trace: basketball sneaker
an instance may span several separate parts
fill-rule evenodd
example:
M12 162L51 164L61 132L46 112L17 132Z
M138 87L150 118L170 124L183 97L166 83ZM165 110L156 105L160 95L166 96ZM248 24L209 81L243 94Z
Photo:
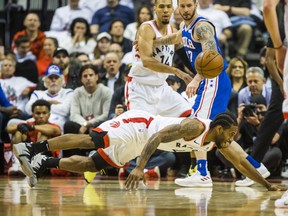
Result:
M84 177L85 181L89 184L90 183L93 181L97 174L97 172L93 172L87 171L88 172L84 172ZM96 153L96 150L94 150L90 152L88 156L91 157Z
M248 187L256 183L252 180L250 178L246 177L245 179L236 181L235 184L235 186L240 187ZM260 167L256 169L262 176L264 178L266 178L270 176L270 172L268 170L264 165L264 163L263 165L262 162Z
M50 158L45 155L39 154L38 154L34 156L32 160L31 165L33 171L33 175L27 178L27 181L30 187L32 187L36 186L37 182L38 182L38 178L40 178L46 170L46 166L47 160L48 159Z
M30 177L33 175L33 171L30 163L31 161L32 155L33 157L33 152L32 147L30 143L20 143L18 144L14 144L13 147L13 151L15 156L16 156L20 163L22 170L26 176Z
M186 177L187 178L179 178L175 179L175 184L180 185L178 186L191 187L211 187L213 186L211 177L209 171L206 176L202 176L199 171L196 171L196 173L194 175Z
M275 207L278 208L288 208L288 189L282 196L281 198L276 200L275 203Z

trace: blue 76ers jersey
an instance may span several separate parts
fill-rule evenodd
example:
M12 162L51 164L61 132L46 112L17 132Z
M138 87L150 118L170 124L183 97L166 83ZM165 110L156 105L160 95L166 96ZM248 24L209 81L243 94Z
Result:
M193 39L193 31L196 24L200 21L206 21L210 23L213 27L215 32L215 26L205 18L200 16L198 16L197 19L188 26L184 25L182 31L182 38L183 44L185 48L186 53L189 60L193 69L194 69L194 74L196 74L197 73L194 66L196 58L201 51L202 53L202 48L201 43L197 42ZM221 51L219 47L219 43L215 33L214 36L214 38L216 42L218 52L221 54ZM225 72L225 71L227 67L227 63L224 59L224 67L222 73Z

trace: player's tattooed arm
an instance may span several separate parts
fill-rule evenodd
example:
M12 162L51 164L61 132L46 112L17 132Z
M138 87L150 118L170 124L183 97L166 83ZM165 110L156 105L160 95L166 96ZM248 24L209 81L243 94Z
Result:
M178 31L178 32L164 36L165 37L158 38L154 40L153 44L157 46L161 45L165 45L176 44L182 43L182 40L181 31Z
M200 22L195 26L194 33L200 42L203 50L217 50L217 46L216 42L214 38L214 30L210 23L206 22L202 21L204 22Z

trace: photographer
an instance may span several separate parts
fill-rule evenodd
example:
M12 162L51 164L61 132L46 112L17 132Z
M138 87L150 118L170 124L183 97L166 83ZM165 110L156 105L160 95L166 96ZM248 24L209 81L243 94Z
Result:
M257 96L252 96L250 99L250 104L240 104L238 111L238 116L237 120L239 125L239 130L236 138L235 139L249 155L254 147L254 142L258 134L259 126L265 115L267 110L266 101L262 95ZM277 171L277 169L281 162L282 154L281 150L275 145L279 139L279 132L277 132L271 142L269 148L264 157L262 162L265 165L272 175Z

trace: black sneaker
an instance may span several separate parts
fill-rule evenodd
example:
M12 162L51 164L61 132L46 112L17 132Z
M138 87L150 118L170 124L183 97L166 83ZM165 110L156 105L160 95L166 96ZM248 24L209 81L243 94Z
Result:
M33 175L28 178L27 177L27 181L30 187L32 187L36 186L37 182L38 182L38 178L40 178L46 170L48 168L46 167L47 159L49 159L50 158L45 155L39 154L38 154L33 157L31 164L33 172Z
M33 175L33 171L30 163L33 155L33 151L32 147L30 143L20 143L18 144L14 144L13 147L13 151L15 156L16 156L20 163L22 169L26 176L30 177Z

